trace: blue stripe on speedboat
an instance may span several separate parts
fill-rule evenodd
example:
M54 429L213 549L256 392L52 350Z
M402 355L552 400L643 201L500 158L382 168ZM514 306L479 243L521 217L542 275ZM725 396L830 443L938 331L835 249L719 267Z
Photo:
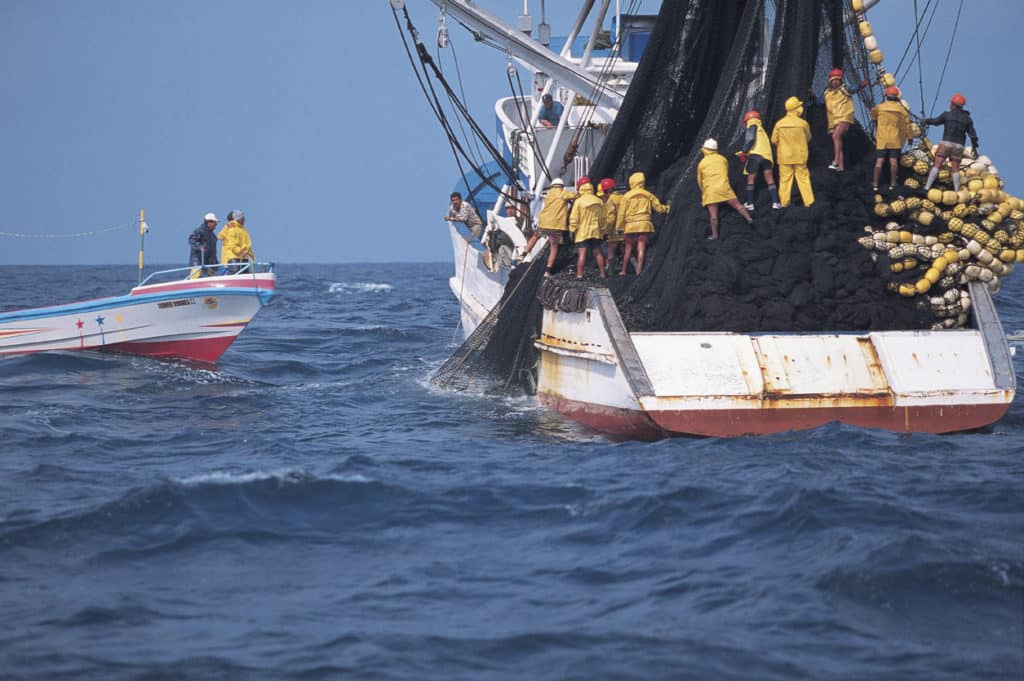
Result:
M209 288L207 289L193 289L156 293L118 296L62 305L0 313L0 323L10 322L72 314L80 314L141 304L188 298L195 298L209 296L257 296L264 306L275 294L274 290L251 288Z

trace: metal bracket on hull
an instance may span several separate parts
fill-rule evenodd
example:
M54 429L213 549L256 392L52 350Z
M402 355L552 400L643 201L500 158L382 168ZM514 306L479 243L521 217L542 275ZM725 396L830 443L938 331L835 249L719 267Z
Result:
M994 303L987 287L983 282L971 281L968 286L972 303L971 307L975 326L981 333L985 343L989 360L993 370L993 377L996 387L1002 390L1014 391L1016 387L1016 377L1013 369L1010 351L1003 329L995 309Z
M624 375L636 397L654 396L654 389L637 351L619 313L611 293L606 289L588 288L589 305L598 309L602 320L620 364Z

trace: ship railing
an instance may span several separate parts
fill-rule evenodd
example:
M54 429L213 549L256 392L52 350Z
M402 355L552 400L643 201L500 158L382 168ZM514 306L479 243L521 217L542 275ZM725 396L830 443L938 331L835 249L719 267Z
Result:
M182 267L156 271L147 276L138 286L143 286L185 280L225 276L252 276L274 272L274 263L270 262L243 261L235 263Z

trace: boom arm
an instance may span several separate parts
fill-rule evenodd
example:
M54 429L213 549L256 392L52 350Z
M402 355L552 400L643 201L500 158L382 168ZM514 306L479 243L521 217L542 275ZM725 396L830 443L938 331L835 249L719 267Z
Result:
M466 0L432 0L442 11L446 12L473 30L505 46L511 56L518 58L551 75L557 80L572 89L582 93L594 93L595 104L618 108L622 102L622 96L604 84L600 84L583 68L556 54L510 25Z

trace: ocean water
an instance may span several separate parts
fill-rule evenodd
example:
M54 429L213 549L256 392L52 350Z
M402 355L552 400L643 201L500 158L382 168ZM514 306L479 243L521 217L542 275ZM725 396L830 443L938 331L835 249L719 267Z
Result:
M428 377L455 346L457 307L447 287L450 265L279 265L280 294L213 368L102 354L41 355L0 360L0 679L376 679L560 679L1024 679L1024 409L1019 398L991 432L947 436L901 435L836 426L755 439L678 439L652 443L613 443L545 412L531 400L447 393L431 388ZM134 279L132 268L4 268L4 309L122 293ZM1018 280L996 298L1007 331L1024 328L1024 288Z

